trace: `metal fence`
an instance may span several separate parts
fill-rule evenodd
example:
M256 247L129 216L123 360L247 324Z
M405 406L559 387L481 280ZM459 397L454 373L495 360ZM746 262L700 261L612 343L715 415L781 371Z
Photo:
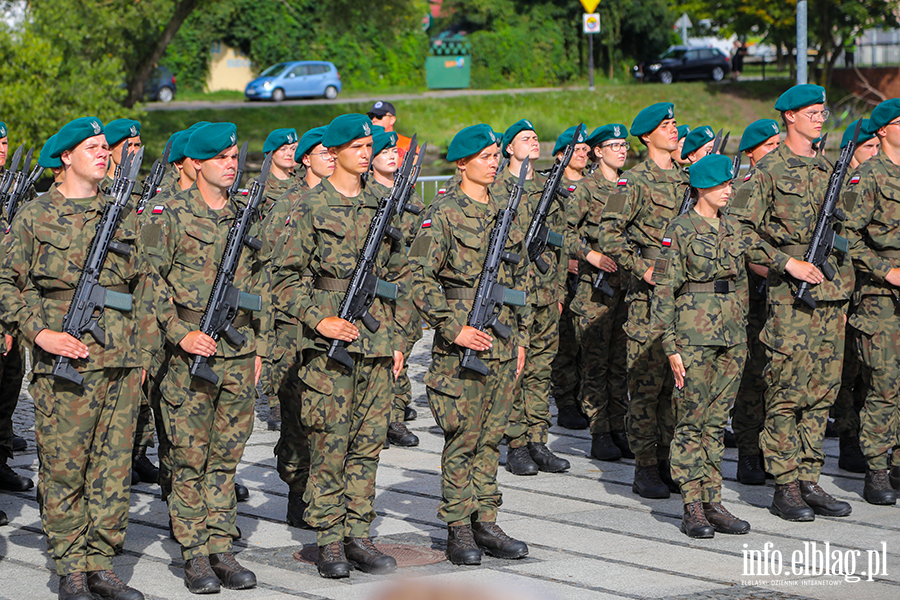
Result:
M420 176L417 181L418 192L424 202L429 203L437 193L440 188L442 183L450 179L452 177L448 175L441 176Z

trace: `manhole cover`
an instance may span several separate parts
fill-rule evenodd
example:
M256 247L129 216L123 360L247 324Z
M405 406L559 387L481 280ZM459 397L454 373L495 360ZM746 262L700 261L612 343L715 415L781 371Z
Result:
M413 545L376 543L376 547L382 552L393 557L397 562L399 568L408 567L430 565L446 560L444 552L421 546ZM304 547L293 554L295 560L309 564L315 564L318 556L317 546L312 545Z

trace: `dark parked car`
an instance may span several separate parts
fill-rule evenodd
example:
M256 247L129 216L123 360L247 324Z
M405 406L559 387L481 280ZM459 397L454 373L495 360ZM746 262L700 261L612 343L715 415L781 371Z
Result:
M633 67L635 77L644 81L659 81L664 84L668 84L678 80L701 79L723 80L731 71L731 63L729 58L719 49L712 47L688 46L672 46L655 61L647 63L641 63Z
M336 98L342 87L339 73L333 63L324 61L295 61L276 64L268 68L246 86L245 97L249 100L268 99L277 102L293 97L307 97L320 96L330 99Z
M168 68L159 65L144 86L144 96L145 100L168 102L173 100L177 90L176 85L176 78Z

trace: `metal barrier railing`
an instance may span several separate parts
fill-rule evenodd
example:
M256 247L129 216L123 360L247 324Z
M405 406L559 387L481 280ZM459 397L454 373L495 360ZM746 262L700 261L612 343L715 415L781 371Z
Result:
M420 176L417 181L418 192L423 201L427 204L435 197L443 182L448 180L452 177L448 175L444 175L442 176Z

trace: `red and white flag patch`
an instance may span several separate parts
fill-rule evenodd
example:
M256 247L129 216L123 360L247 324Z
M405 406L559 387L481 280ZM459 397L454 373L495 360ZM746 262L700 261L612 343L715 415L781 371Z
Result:
M152 211L152 214L161 214L164 210L165 207L162 205L155 205Z
M752 174L750 173L749 173L744 177L743 181L745 182L751 179Z
M662 242L662 246L666 247L670 247L671 245L671 238L663 238Z
M576 190L577 186L573 184L568 187L568 191L570 192L574 192Z
M438 195L442 195L446 193L446 188L440 188L438 191Z
M432 219L428 219L424 221L422 225L422 228L430 228L432 223Z
M627 178L620 178L617 182L617 186L623 186L627 185Z
M860 179L860 175L856 175L852 177L851 178L849 183L851 184L855 184L859 183Z

